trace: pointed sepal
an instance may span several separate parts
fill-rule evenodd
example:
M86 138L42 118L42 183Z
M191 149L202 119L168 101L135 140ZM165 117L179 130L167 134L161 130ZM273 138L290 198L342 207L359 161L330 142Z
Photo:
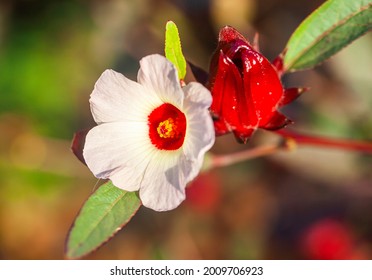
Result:
M280 107L282 107L292 102L298 98L301 94L309 90L310 89L305 87L303 88L289 88L284 90L284 93L278 105Z
M216 135L223 135L235 129L234 124L241 123L238 119L239 115L237 111L237 94L243 90L243 84L238 70L232 61L221 51L220 52L217 73L212 88L213 102L210 109L212 115L215 121L215 125Z
M86 136L90 129L85 129L83 130L78 131L74 134L71 146L71 149L75 156L85 165L87 165L83 156L83 150L85 142Z
M263 128L267 129L268 130L277 130L283 128L288 125L293 123L293 121L292 121L286 117L286 116L279 112L275 112L271 119Z

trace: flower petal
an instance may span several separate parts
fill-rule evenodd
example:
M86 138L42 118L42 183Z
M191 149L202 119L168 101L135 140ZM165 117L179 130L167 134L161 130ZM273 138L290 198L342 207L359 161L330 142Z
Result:
M192 106L200 107L201 108L207 112L212 102L212 96L209 90L201 84L197 82L191 82L181 89L185 92L184 93L185 98L184 102L186 101L189 103L185 104L184 103L184 108Z
M204 154L213 146L215 139L215 134L213 122L208 110L212 100L210 92L205 87L198 83L190 83L185 87L183 89L185 93L184 108L183 107L187 120L187 132L183 146L184 160L183 158L184 164L190 164L190 173L185 175L188 182L196 177L202 165Z
M176 208L185 198L185 189L187 182L183 173L188 172L183 165L179 163L180 156L180 152L166 152L160 151L152 156L152 160L149 164L144 176L139 194L143 205L156 211L167 211Z
M157 211L165 211L175 209L185 198L185 190L186 184L196 177L199 172L202 165L205 152L210 149L214 142L215 136L212 119L209 113L208 108L212 102L210 93L205 87L198 83L191 83L184 87L185 99L183 105L183 110L187 119L187 131L184 143L182 149L175 151L158 151L156 154L152 155L153 159L149 164L145 172L144 178L141 184L140 195L143 205ZM156 164L152 163L156 158Z
M148 136L148 126L146 122L116 122L112 123L105 123L97 126L90 130L87 135L83 155L85 160L89 168L97 178L111 179L114 185L125 190L130 191L138 190L141 184L143 177L144 171L148 166L150 159L148 155L152 153L155 148L151 143Z
M91 111L95 121L99 124L104 122L127 121L137 121L144 118L144 114L147 114L161 104L159 97L151 91L147 90L141 85L128 79L121 74L112 70L106 70L101 76L96 83L90 98Z
M182 90L180 84L178 76L177 71L173 64L164 57L157 54L147 56L140 60L140 69L137 78L139 83L153 93L158 95L161 100L165 103L170 103L178 107L182 107L183 98L184 98Z

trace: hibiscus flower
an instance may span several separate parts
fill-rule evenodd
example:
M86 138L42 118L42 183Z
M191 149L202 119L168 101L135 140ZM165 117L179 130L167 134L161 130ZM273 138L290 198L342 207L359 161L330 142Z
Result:
M97 178L110 179L114 185L127 191L139 191L139 195L143 205L157 211L164 211L176 208L185 198L185 185L196 177L202 166L204 155L214 143L215 134L212 120L208 110L212 101L210 92L199 83L192 82L181 88L177 71L171 62L161 55L150 55L141 60L137 79L137 83L112 70L106 70L97 81L90 98L91 112L97 125L89 131L86 137L83 153L86 164Z

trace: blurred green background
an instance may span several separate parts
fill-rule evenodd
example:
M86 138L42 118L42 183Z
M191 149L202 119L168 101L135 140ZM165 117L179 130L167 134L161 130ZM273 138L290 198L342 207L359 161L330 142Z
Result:
M105 69L112 68L135 80L139 58L152 53L163 53L164 41L164 27L167 20L174 20L179 28L185 56L192 62L207 70L210 56L217 43L218 29L225 25L232 25L249 38L259 31L261 51L271 60L281 52L290 35L302 20L324 1L266 0L143 0L135 1L123 0L93 1L81 0L49 1L0 1L0 259L62 259L66 235L83 202L95 188L97 181L85 166L74 157L69 148L74 132L94 125L89 109L88 99L96 80ZM334 259L372 258L372 162L370 156L345 151L305 147L299 147L295 152L285 152L203 174L189 187L188 200L172 212L158 213L142 208L127 226L105 245L86 258L93 259ZM372 138L372 88L371 77L372 71L371 34L367 34L316 69L287 75L283 81L286 86L309 86L312 90L284 109L295 122L294 129L324 135L368 140ZM220 137L212 151L216 153L233 152L276 140L269 132L258 132L247 146L236 144L231 135Z

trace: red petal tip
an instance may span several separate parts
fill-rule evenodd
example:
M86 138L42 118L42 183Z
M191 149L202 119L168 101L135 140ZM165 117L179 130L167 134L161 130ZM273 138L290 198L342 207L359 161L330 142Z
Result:
M248 129L243 132L239 131L233 131L235 137L238 142L242 144L246 144L248 142L255 130L255 129Z
M296 99L303 93L309 90L308 86L303 88L291 88L285 89L281 100L278 105L280 107L282 107L290 103Z
M288 125L293 123L293 121L289 119L284 115L282 113L276 112L275 112L273 116L269 122L264 126L262 128L269 130L277 130L283 128Z
M230 26L226 26L222 28L219 33L219 42L226 42L228 43L234 40L242 40L247 43L249 43L248 42L245 37L241 34L234 28Z

